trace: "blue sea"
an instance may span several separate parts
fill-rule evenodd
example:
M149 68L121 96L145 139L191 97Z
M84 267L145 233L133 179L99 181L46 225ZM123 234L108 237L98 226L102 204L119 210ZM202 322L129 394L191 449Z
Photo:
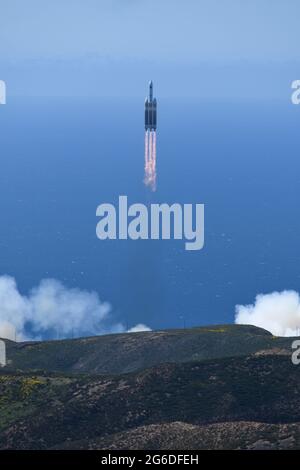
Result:
M114 320L125 322L129 327L137 323L144 323L155 329L233 322L236 304L248 304L254 302L256 294L300 288L300 223L299 212L300 190L300 145L299 141L300 107L276 101L215 102L168 100L159 100L157 143L158 188L154 195L143 186L144 151L143 100L125 100L70 98L30 98L13 97L0 110L0 275L8 274L16 278L20 291L25 294L45 278L56 278L67 286L97 291L101 300L111 302ZM119 240L101 241L96 238L96 209L99 204L109 202L117 205L119 195L127 195L129 204L137 202L205 203L205 245L201 251L185 251L183 241L143 241Z

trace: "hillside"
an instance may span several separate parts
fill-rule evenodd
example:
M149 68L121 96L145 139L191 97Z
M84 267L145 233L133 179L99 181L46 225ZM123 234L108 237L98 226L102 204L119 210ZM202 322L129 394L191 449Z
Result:
M178 363L228 357L250 354L263 350L286 351L290 354L291 338L275 338L269 332L252 326L236 325L222 325L179 330L167 330L163 331L117 334L69 340L19 343L7 341L7 354L11 368L25 371L36 370L101 374L120 374L142 369L163 363Z
M240 421L236 422L219 423L203 425L193 425L188 423L176 422L142 426L128 431L115 434L105 437L64 443L63 447L58 446L54 449L62 449L72 450L76 449L89 450L105 449L110 450L133 450L137 449L150 450L204 450L208 449L217 450L231 449L260 450L292 449L300 447L300 424L274 424Z
M69 446L78 440L81 447L87 447L97 439L105 445L114 445L126 432L129 440L135 433L148 449L149 425L156 425L162 435L162 425L178 422L201 427L218 423L220 432L224 434L224 422L232 432L237 432L240 446L247 447L249 442L240 432L241 423L248 422L252 423L243 435L252 434L252 441L261 439L261 434L255 423L272 424L273 434L269 432L269 438L276 439L276 426L300 422L300 372L286 356L262 355L209 361L178 364L165 364L138 372L116 376L73 376L18 374L6 374L3 370L0 376L1 413L0 424L0 448L48 448ZM201 445L201 435L195 434L195 439L190 441L191 448ZM232 440L226 440L221 445L227 447ZM160 440L167 439L164 435Z
M12 361L9 366L0 370L0 449L143 449L300 448L300 368L291 363L291 338L275 338L264 330L245 326L219 326L185 330L124 334L74 340L16 344L8 341L8 354Z

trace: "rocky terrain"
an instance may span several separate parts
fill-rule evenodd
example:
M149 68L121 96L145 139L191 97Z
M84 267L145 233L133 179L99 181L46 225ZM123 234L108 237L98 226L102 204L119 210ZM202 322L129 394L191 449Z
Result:
M0 449L6 449L249 449L300 449L300 368L291 363L291 338L276 338L264 330L248 326L226 325L212 327L125 334L71 340L28 343L7 342L9 365L0 370Z

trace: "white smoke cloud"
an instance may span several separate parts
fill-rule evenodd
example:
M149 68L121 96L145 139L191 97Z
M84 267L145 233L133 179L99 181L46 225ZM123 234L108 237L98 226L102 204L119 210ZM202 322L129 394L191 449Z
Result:
M151 331L151 329L147 326L144 324L140 323L138 324L133 327L127 330L129 331L126 332L138 332Z
M4 322L0 322L0 338L3 338L7 339L16 340L16 330L13 324L3 321Z
M77 336L83 336L122 332L126 330L122 323L113 323L111 317L111 305L106 302L101 302L97 293L66 287L59 281L52 279L42 280L39 285L31 290L27 296L20 294L15 279L9 276L0 276L0 337L11 339L25 340ZM142 327L146 330L150 330L147 326L139 324L130 329L136 331Z
M300 332L300 295L295 291L284 291L280 292L275 292L265 295L261 294L257 296L253 305L237 305L236 310L235 323L240 324L248 324L260 327L269 331L276 336L299 336Z

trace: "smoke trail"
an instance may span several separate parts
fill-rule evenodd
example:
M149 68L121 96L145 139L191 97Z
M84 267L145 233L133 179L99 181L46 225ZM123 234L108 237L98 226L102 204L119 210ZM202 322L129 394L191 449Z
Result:
M146 180L147 168L148 170L149 153L149 135L148 129L145 133L145 178Z
M156 130L146 130L145 135L145 172L144 181L145 185L151 189L152 191L156 191L156 176L157 178L156 171Z
M150 131L149 134L149 154L148 171L149 181L149 185L151 188L152 189L151 185L152 173L152 153L153 149L152 142L152 131Z
M144 182L146 186L149 186L150 178L150 165L151 151L150 132L151 131L147 130L145 132L145 169Z
M156 131L153 131L152 136L153 140L153 144L152 146L153 150L152 167L152 176L153 180L152 183L153 187L153 191L156 191Z

